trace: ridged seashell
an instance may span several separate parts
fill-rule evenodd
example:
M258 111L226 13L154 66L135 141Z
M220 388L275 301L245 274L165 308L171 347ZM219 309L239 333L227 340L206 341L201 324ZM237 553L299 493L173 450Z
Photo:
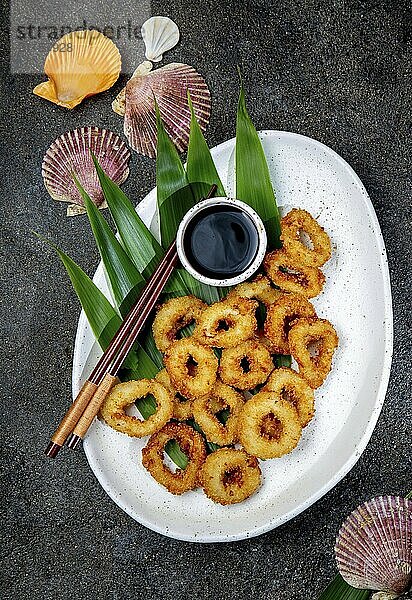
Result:
M412 502L403 498L392 496L381 496L363 504L353 511L342 525L337 538L335 549L338 570L347 583L355 588L368 589L387 592L389 597L397 597L409 589L412 583Z
M187 96L188 89L196 117L202 130L206 129L210 115L210 93L205 81L191 66L179 63L172 63L141 77L133 77L126 86L126 108L124 126L124 131L132 148L142 154L152 157L156 156L157 133L155 103L156 99L166 131L179 151L184 151L188 146L191 116Z
M94 153L101 167L110 178L119 185L125 181L129 173L128 163L130 158L130 152L125 143L120 137L111 131L94 127L83 127L64 133L51 144L44 157L42 165L42 174L46 188L52 198L59 201L72 203L67 210L68 217L85 212L82 199L78 191L72 176L74 174L96 205L100 208L107 207L92 159L90 150Z
M112 103L112 107L113 111L123 117L125 113L126 97L126 85L118 94L115 99ZM149 61L144 61L136 68L131 78L132 79L138 76L144 76L148 74L152 69L153 64Z
M97 94L110 88L119 77L121 66L121 59L119 51L113 41L96 30L83 30L69 33L62 37L53 47L46 58L44 70L49 80L38 85L34 88L33 93L63 107L71 109L80 103L86 97Z
M163 53L172 48L178 43L180 36L179 30L176 24L170 18L162 16L155 16L150 18L142 25L141 32L146 50L145 55L147 59L154 62L162 61Z

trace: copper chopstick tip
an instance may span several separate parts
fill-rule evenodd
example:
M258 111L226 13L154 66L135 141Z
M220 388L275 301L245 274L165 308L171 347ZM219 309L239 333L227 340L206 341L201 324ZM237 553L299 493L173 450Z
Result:
M206 199L211 199L216 194L218 187L216 184L213 184L210 189L206 197Z
M51 441L48 445L45 451L46 456L51 458L55 458L61 448L61 446Z
M71 449L73 450L76 449L79 444L82 438L74 434L71 434L71 435L67 443L67 446Z

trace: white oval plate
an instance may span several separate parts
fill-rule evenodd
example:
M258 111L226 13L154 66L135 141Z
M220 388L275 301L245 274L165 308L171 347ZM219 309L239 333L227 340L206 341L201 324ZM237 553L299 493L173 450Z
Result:
M132 518L155 531L177 539L200 542L232 541L258 535L276 527L294 517L328 492L355 464L369 440L382 407L389 377L392 352L392 316L390 284L384 243L373 207L364 186L349 165L331 149L310 138L287 132L265 131L260 133L279 205L285 207L302 207L315 216L330 235L333 246L333 257L325 266L326 283L323 292L314 302L319 315L332 321L341 339L333 362L333 369L326 382L316 393L316 416L305 429L298 447L290 454L279 459L262 462L263 484L257 493L241 504L225 507L212 503L200 489L178 496L171 495L148 474L141 464L141 449L147 441L130 438L96 420L83 443L90 466L105 491ZM73 368L73 392L75 396L100 355L83 312L78 323ZM234 139L211 150L228 195L233 195ZM142 218L156 232L156 191L152 190L136 209ZM94 280L104 292L108 293L101 264Z

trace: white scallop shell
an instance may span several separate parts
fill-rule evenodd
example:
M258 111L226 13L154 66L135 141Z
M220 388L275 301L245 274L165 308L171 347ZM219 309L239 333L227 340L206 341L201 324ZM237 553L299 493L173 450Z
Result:
M182 152L187 149L189 140L191 115L188 103L188 91L189 91L195 114L201 130L205 130L209 120L211 103L209 90L203 78L194 68L188 65L179 63L172 63L153 71L142 77L137 76L132 78L126 85L126 108L124 124L124 131L132 148L142 154L152 157L156 157L157 135L157 129L155 103L156 100L163 123L168 134L178 150Z
M42 165L42 174L46 188L52 198L56 200L71 203L67 210L68 217L85 212L83 201L73 179L72 174L74 173L79 181L96 205L100 208L105 208L106 204L90 152L92 150L104 172L115 182L119 185L125 181L129 173L128 163L130 158L130 152L124 141L111 131L94 127L83 127L64 133L51 144L44 157Z
M162 61L163 53L172 48L178 43L180 35L178 27L170 18L162 16L155 16L150 18L142 25L141 32L146 50L145 54L147 59L154 62Z
M412 583L412 502L403 498L392 496L380 496L365 503L352 512L343 524L338 535L335 548L336 559L339 572L348 584L356 588L380 591L389 593L389 597L396 597L409 590Z

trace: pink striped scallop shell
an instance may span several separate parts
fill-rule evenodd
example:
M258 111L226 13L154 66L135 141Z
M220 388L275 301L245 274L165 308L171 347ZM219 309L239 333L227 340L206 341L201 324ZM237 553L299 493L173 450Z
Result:
M101 167L112 180L119 185L127 179L129 172L128 164L130 157L130 152L125 142L116 134L111 131L92 126L88 126L69 131L57 138L49 147L44 157L42 165L42 174L46 188L52 198L59 201L71 203L66 212L70 216L85 212L83 202L71 174L74 173L95 204L100 208L105 208L106 205L95 168L91 157L90 150L94 153Z
M342 525L338 535L335 547L335 552L338 570L347 583L356 588L388 592L392 597L396 597L409 590L412 584L412 501L403 498L394 496L380 496L363 504L353 511Z
M209 90L203 77L191 66L179 63L172 63L163 67L150 72L145 75L133 77L126 85L126 104L124 126L124 132L132 148L141 154L151 157L156 157L157 134L155 100L158 105L160 114L167 132L177 149L181 152L187 149L189 140L191 113L188 105L187 92L189 90L195 114L202 131L206 129L210 116L211 103Z

